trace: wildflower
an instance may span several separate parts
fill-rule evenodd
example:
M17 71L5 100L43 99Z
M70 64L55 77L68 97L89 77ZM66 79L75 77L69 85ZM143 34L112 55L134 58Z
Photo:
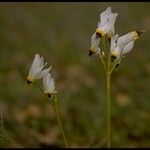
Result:
M111 52L111 58L113 62L116 58L118 59L122 56L130 52L133 48L135 40L137 40L143 32L144 31L132 31L134 32L130 32L120 37L119 38L118 34L111 38L111 46L110 50L111 48L110 54Z
M100 38L97 39L96 37L96 33L94 33L91 37L91 46L89 52L89 57L93 54L95 54L96 52L96 54L100 52L100 48L98 47L100 42Z
M103 36L107 34L110 39L114 34L114 26L116 19L116 17L119 15L116 13L112 13L111 11L111 7L108 7L105 11L100 14L100 23L99 21L98 26L96 30L96 34L97 38L101 38Z
M55 83L53 78L52 78L50 73L48 73L43 77L43 81L44 89L45 89L44 93L48 95L49 98L52 98L50 97L58 92L56 91L55 90Z
M41 57L41 59L39 54L36 54L34 58L33 62L29 71L29 74L27 78L27 83L29 84L33 82L37 79L41 79L42 78L50 71L51 67L48 68L43 70L43 67L46 66L47 63L44 64L43 57Z

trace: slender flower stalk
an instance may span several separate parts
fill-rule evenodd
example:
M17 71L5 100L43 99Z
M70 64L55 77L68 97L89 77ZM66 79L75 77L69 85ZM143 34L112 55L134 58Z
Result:
M58 103L56 95L53 95L52 104L52 105L57 117L57 120L60 130L61 131L64 142L65 148L68 148L68 144L64 131L61 120L60 117L61 119L58 107Z
M111 103L110 98L110 87L111 83L110 85L111 77L111 73L110 69L111 71L110 65L111 61L110 63L110 57L109 55L107 68L106 77L106 95L107 99L106 97L107 101L107 140L108 140L107 144L107 148L110 148L111 142L111 130L110 132L111 125L110 127L111 121L111 112L110 107L111 109L110 105L110 101Z
M64 142L65 147L66 147L67 149L68 145L64 131L64 129L63 129L60 117L60 114L58 108L58 103L56 95L57 91L55 91L55 85L54 78L52 78L50 73L48 73L44 76L43 81L43 85L45 90L44 91L45 95L46 93L47 95L48 96L53 107L56 114L57 119L60 130L61 131Z
M106 88L107 102L107 138L108 142L107 143L107 147L110 148L111 141L110 137L111 139L111 135L110 132L111 134L110 127L111 129L110 122L111 118L110 103L110 85L111 73L109 72L107 72L106 84Z
M121 62L122 58L124 58L126 54L130 52L133 49L135 40L137 40L140 36L140 35L146 31L143 30L139 31L135 31L129 32L126 34L120 37L119 36L117 33L115 36L115 31L114 26L116 19L116 17L119 15L116 13L112 13L111 11L111 7L108 7L107 9L100 14L100 22L98 23L98 27L96 28L96 32L92 35L91 40L91 47L89 52L89 56L90 56L95 53L96 54L100 53L99 54L99 57L105 70L106 76L106 91L107 111L107 148L110 148L111 146L111 101L110 97L111 98L110 94L111 94L110 90L111 82L111 75L114 69L116 69L117 70ZM110 50L109 51L107 44L109 43ZM100 50L99 46L101 43L102 47Z

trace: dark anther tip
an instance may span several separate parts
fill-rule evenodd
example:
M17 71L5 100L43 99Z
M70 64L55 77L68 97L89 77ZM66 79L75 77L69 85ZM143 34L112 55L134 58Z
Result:
M118 68L120 65L121 64L116 64L115 68Z
M27 83L28 85L32 83L32 82L27 79Z
M52 94L48 93L47 95L50 99L52 96Z
M113 62L117 57L113 55L111 55L111 61Z
M140 30L142 31L136 31L138 35L139 36L145 32L145 30Z
M93 53L90 49L89 52L88 56L90 57Z
M97 39L102 37L102 34L101 34L97 32L96 33L96 37Z
M108 37L109 44L111 41L111 37Z
M120 66L120 64L116 64L115 67L116 72L117 71L119 66Z

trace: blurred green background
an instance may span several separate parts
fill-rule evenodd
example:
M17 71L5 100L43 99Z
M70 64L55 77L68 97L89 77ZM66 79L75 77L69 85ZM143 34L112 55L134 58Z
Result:
M122 63L118 71L113 73L111 85L111 134L112 147L150 147L150 87L150 54L149 45L150 13L150 3L141 3L114 2L110 3L106 2L97 2L93 3L75 2L25 3L0 3L0 4L0 102L3 125L0 129L0 147L63 147L63 141L57 123L56 116L46 96L40 90L37 86L37 84L43 88L41 79L31 86L27 86L25 79L27 77L29 69L35 54L38 53L43 57L48 64L53 66L51 72L55 79L56 85L56 89L58 92L59 103L62 121L70 147L106 147L106 112L105 89L105 77L103 68L98 57L94 56L89 59L88 54L91 36L95 31L99 18L99 14L111 5L113 12L119 13L115 26L115 30L120 36L128 32L139 29L143 29L148 30L135 43L133 51L129 53Z

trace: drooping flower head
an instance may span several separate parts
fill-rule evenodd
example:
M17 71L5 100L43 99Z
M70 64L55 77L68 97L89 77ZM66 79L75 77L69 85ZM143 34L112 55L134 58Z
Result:
M100 22L98 24L98 28L97 26L96 32L97 38L101 38L103 36L107 34L110 39L114 34L114 30L115 32L114 26L116 19L116 17L119 15L116 13L112 13L111 11L111 7L108 7L107 9L100 14Z
M93 54L95 54L96 52L96 54L100 52L99 44L100 42L100 38L98 38L96 37L96 33L94 33L91 37L91 46L89 52L89 57Z
M47 63L44 64L43 57L39 57L41 56L38 54L36 54L34 58L33 62L30 68L28 77L27 78L27 83L29 84L33 82L37 79L41 79L42 78L50 71L51 67L48 68L43 70L43 69L46 65Z
M54 78L52 78L50 73L47 73L43 78L43 79L44 93L48 95L49 98L52 98L50 97L58 92L56 91L55 90L55 85Z
M111 57L112 60L118 59L122 56L130 52L133 48L135 40L137 40L143 32L144 31L132 31L134 32L130 32L120 37L117 35L115 35L115 36L111 38L111 45L110 49Z

